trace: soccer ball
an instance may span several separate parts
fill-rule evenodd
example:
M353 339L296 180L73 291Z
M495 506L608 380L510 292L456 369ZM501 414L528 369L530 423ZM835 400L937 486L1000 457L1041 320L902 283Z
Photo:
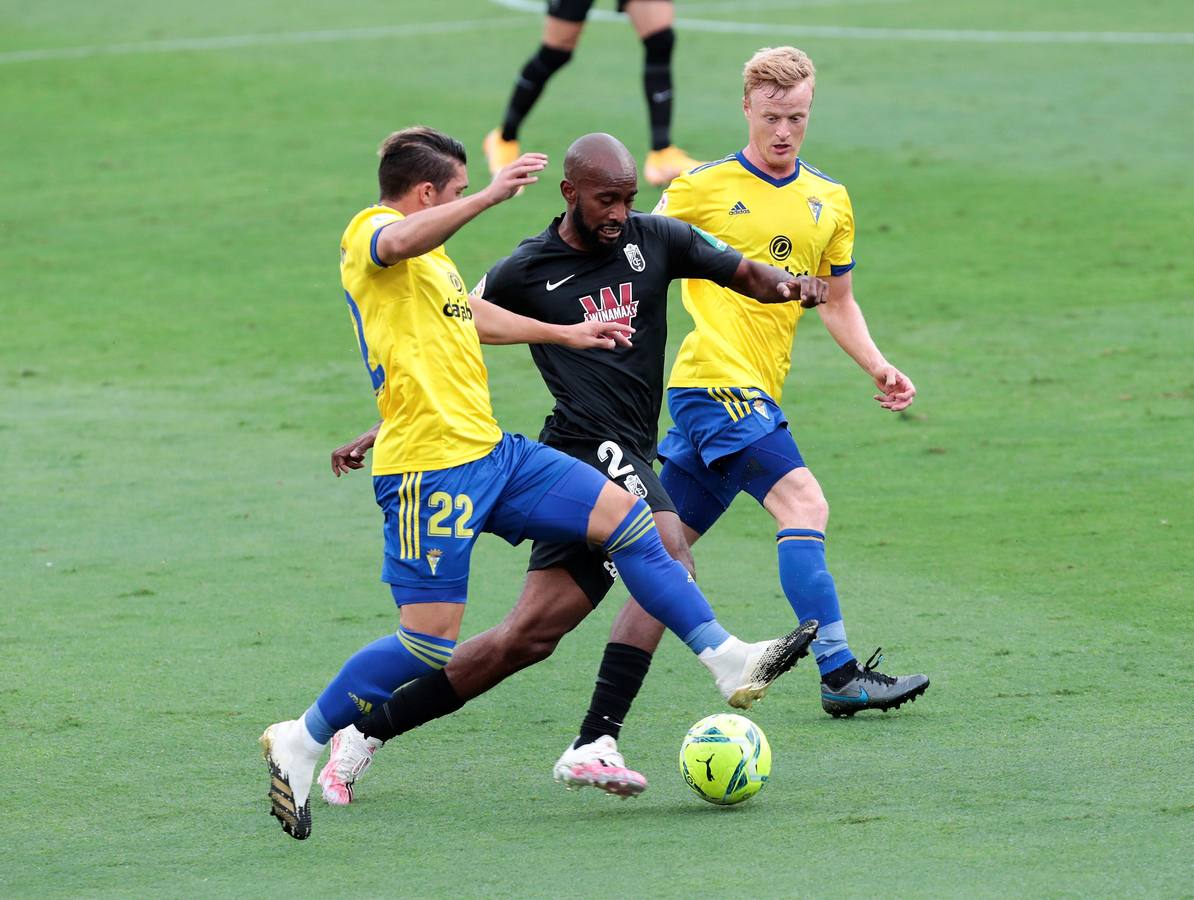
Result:
M713 714L699 721L689 729L682 743L679 759L680 771L690 788L705 801L720 805L737 804L755 795L768 782L771 766L771 751L767 740L761 729L744 716L733 714Z

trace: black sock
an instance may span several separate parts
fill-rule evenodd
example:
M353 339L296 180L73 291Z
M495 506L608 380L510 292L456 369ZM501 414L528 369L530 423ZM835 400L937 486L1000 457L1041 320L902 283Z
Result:
M643 82L648 104L652 149L659 150L671 145L670 126L672 111L672 91L671 58L675 40L674 30L668 27L643 39L645 55Z
M541 45L535 56L531 57L521 71L508 105L502 129L502 139L508 141L516 140L521 123L538 99L548 79L569 61L572 52Z
M389 700L355 723L356 727L366 736L386 741L435 719L452 713L460 709L464 704L452 686L444 670L440 669L405 684L396 691Z
M577 745L588 744L604 734L618 738L624 720L640 688L649 668L652 655L638 648L620 643L608 643L599 670L589 710L582 723Z
M820 680L832 689L839 689L852 679L858 670L858 666L855 660L851 659L836 669L824 674Z

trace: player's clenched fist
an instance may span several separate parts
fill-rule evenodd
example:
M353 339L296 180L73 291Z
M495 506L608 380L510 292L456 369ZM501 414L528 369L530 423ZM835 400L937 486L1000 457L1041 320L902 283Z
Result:
M537 182L538 178L536 174L547 166L548 157L541 153L525 153L513 162L499 170L488 188L495 202L501 202L517 195L525 186Z
M780 290L783 295L794 299L798 296L802 307L810 309L823 304L828 300L829 288L828 282L824 279L808 275L802 275L780 284Z

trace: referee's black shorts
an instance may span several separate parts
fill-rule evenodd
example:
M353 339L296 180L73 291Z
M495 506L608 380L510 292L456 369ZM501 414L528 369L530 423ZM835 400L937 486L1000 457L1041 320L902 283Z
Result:
M652 465L637 453L609 440L551 442L551 446L596 468L614 483L643 499L654 512L676 512L676 507L662 485ZM527 571L555 568L565 568L595 607L604 597L616 579L616 568L601 549L588 544L534 541Z
M584 22L590 9L593 4L594 0L548 0L547 7L547 14L552 17L575 23ZM623 12L628 0L617 0L617 12Z

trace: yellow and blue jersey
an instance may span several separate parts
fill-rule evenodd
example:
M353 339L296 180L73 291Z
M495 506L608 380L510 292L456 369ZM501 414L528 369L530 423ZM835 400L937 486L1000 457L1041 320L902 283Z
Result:
M746 258L784 268L792 274L843 275L853 267L854 217L846 188L799 159L793 175L779 180L757 169L741 152L699 167L673 180L655 210L701 228L742 252ZM682 299L696 326L683 341L671 373L668 388L760 388L778 403L791 361L792 344L803 308L797 303L763 304L706 280L687 279L682 282Z
M488 454L503 436L492 414L486 371L463 280L442 246L420 256L385 266L377 256L376 245L380 229L403 218L403 214L384 206L370 206L353 217L341 238L341 278L361 354L369 373L383 423L373 449L373 475L384 475L446 468L474 461Z

